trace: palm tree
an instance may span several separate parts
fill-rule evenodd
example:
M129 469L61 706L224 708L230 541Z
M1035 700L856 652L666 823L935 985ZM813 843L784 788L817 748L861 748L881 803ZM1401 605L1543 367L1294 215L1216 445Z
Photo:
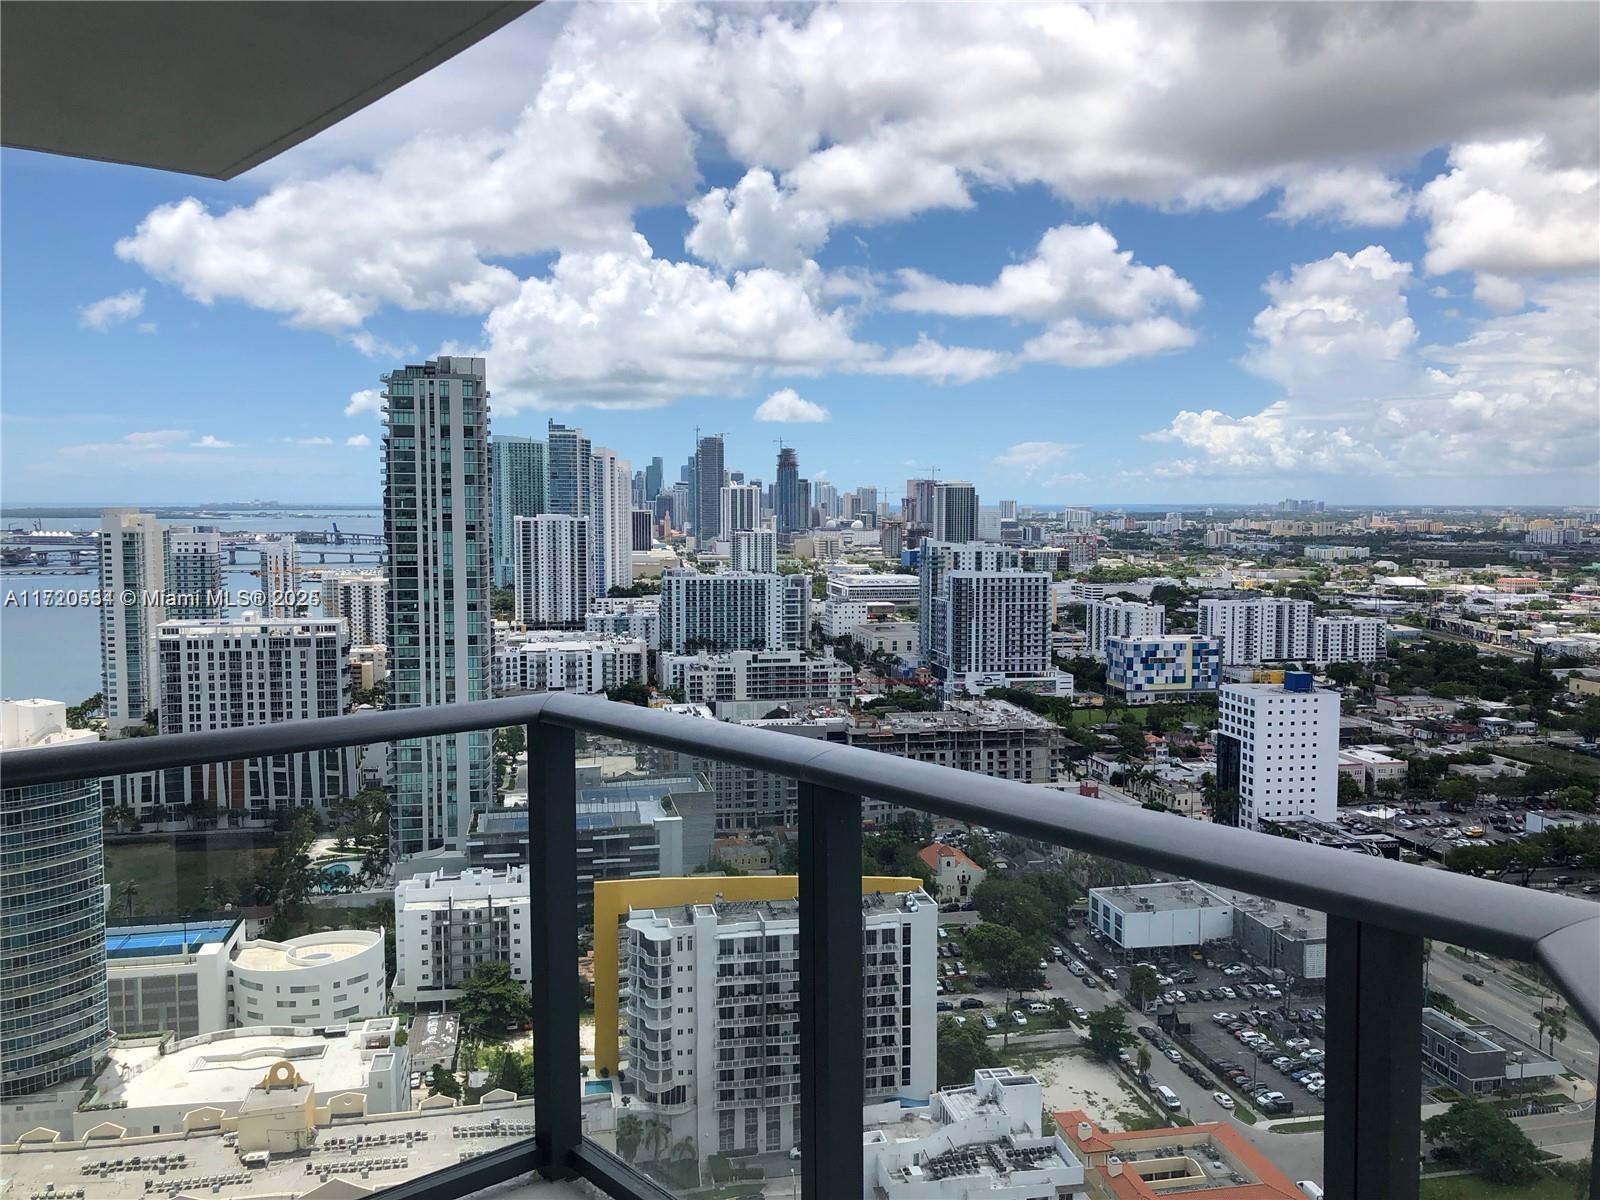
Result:
M118 902L125 905L127 917L131 920L135 913L135 903L140 889L138 883L132 880L128 880L119 885L117 890Z
M1137 1049L1137 1063L1139 1071L1142 1076L1146 1074L1151 1066L1152 1058L1148 1047L1144 1045L1140 1045Z
M638 1115L631 1113L625 1113L619 1118L616 1133L616 1146L620 1157L626 1162L631 1162L643 1136L643 1123Z
M1550 1052L1553 1056L1556 1043L1565 1040L1569 1032L1566 1023L1568 1013L1566 1009L1558 1007L1539 1010L1537 1021L1541 1046L1545 1037L1548 1036L1550 1044Z

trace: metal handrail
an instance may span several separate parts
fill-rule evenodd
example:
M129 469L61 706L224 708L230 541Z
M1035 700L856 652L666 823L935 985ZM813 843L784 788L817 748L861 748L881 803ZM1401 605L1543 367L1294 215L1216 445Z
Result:
M1508 892L1508 885L1345 851L1162 814L838 744L616 703L596 697L550 694L301 721L239 729L10 751L0 755L0 785L13 787L543 722L580 732L608 735L773 772L827 790L873 798L1295 904L1418 937L1432 938L1542 965L1590 1028L1600 1032L1600 907L1584 901L1527 890Z

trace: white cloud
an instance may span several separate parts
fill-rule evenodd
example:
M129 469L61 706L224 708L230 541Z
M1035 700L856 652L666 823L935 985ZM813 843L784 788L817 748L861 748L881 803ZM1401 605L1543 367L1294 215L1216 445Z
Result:
M1482 320L1461 343L1417 348L1402 289L1409 276L1409 265L1394 262L1382 247L1370 247L1353 256L1339 255L1302 266L1268 286L1275 303L1256 318L1259 341L1248 364L1285 385L1288 393L1256 412L1236 417L1214 409L1181 411L1165 428L1146 435L1148 440L1182 446L1189 455L1156 465L1157 476L1357 474L1470 478L1576 472L1593 482L1595 417L1600 398L1595 369L1600 353L1600 300L1590 279L1544 284L1528 292L1529 310Z
M915 345L899 347L884 358L863 364L859 369L868 374L903 376L926 379L938 383L966 383L1008 370L1013 361L1009 355L989 349L947 346L920 334Z
M790 194L780 193L770 172L756 169L749 171L733 189L715 188L688 207L695 224L685 239L686 249L696 257L726 268L765 265L786 269L800 266L827 238L828 220L821 211L796 204Z
M208 434L189 444L193 447L211 449L226 449L235 447L235 443L217 438L213 435Z
M473 89L412 86L432 103L397 102L347 136L332 158L299 152L282 180L253 202L214 212L194 198L154 209L117 252L204 304L233 299L348 338L366 353L385 354L387 344L365 326L384 307L483 315L505 350L526 341L528 356L498 360L520 394L547 403L652 404L788 366L794 355L762 341L728 359L717 341L690 365L693 345L643 354L641 394L584 359L600 343L580 331L572 354L540 340L547 298L604 327L614 347L656 342L653 326L696 329L700 318L658 309L611 312L609 298L570 289L581 263L628 257L635 213L659 205L692 205L691 249L722 269L773 263L792 277L742 293L804 292L812 332L833 322L803 261L835 227L971 205L983 189L1041 185L1076 205L1126 201L1169 207L1236 207L1281 187L1281 214L1367 223L1390 220L1404 201L1387 176L1439 145L1491 143L1551 129L1550 176L1594 159L1594 16L1583 5L1362 7L826 5L769 9L686 5L580 5L534 13L501 51L486 51ZM1108 361L1177 344L1172 312L1114 318L1129 329L1102 333L1069 324L1042 339L1033 356L1071 364ZM695 158L706 145L743 175L735 187L706 192ZM520 279L505 263L548 251L570 276ZM1553 242L1565 242L1563 221L1549 214L1531 226ZM1071 310L1050 322L1113 320ZM410 120L427 131L403 142L394 133ZM1438 255L1459 240L1441 220ZM1565 258L1545 246L1534 259Z
M1193 343L1194 334L1164 310L1193 311L1201 301L1195 289L1168 266L1152 267L1134 262L1132 252L1118 249L1116 240L1101 224L1082 226L1061 225L1044 233L1031 259L1004 267L991 285L948 283L912 269L899 273L904 290L890 299L890 305L899 310L959 317L1004 317L1044 324L1044 330L1023 346L1024 359L1074 367L1105 366L1131 358L1185 347Z
M68 456L79 456L113 451L123 453L143 455L167 450L189 438L190 430L164 430L132 432L125 435L118 442L82 444L62 447L58 453Z
M348 447L367 447L372 444L371 439L365 434L357 434L347 437L344 444Z
M79 309L79 323L82 327L103 332L114 326L134 319L141 315L144 309L145 289L126 291L102 298Z
M1027 441L1014 444L992 460L995 465L1009 471L1019 472L1025 477L1031 477L1039 470L1065 457L1073 448L1071 444L1051 441Z
M487 352L496 366L496 408L558 407L581 403L636 407L663 403L683 396L732 392L754 377L772 371L807 374L848 367L873 353L853 340L845 315L825 306L821 293L823 274L813 263L790 275L763 267L725 276L699 265L658 259L642 236L634 235L626 249L596 253L570 252L559 257L546 278L524 280L517 298L495 309L486 322Z
M1517 281L1504 276L1480 272L1474 279L1474 297L1486 307L1499 312L1512 311L1522 307L1526 301L1525 289Z
M785 388L773 392L755 411L755 420L763 422L798 423L814 423L827 421L830 417L828 410L820 405L800 397L793 389Z
M1431 275L1461 270L1515 277L1545 272L1592 269L1600 259L1600 231L1596 228L1600 205L1600 169L1591 161L1577 165L1558 165L1553 147L1543 138L1526 137L1497 142L1456 145L1450 153L1450 172L1435 179L1421 190L1419 205L1431 221L1425 265Z
M310 436L298 438L288 438L284 440L300 446L326 446L334 444L333 439L327 436Z
M1410 210L1412 200L1400 182L1387 176L1380 170L1360 166L1291 173L1284 183L1279 205L1272 215L1288 221L1323 218L1347 225L1374 226L1394 226L1404 221Z
M344 409L344 415L351 417L367 413L381 415L383 402L381 389L369 388L359 390L352 393Z

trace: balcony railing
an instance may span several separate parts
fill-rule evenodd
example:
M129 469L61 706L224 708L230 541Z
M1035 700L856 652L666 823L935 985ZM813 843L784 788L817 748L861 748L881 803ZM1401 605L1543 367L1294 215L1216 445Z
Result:
M1342 1200L1417 1197L1421 1085L1418 1039L1423 1003L1423 941L1427 937L1540 965L1590 1028L1600 1031L1600 908L1584 901L1102 802L859 749L578 696L553 694L193 734L16 751L3 755L4 786L23 786L525 724L530 752L529 847L534 954L535 1138L390 1189L385 1197L447 1200L533 1169L551 1178L582 1176L615 1198L668 1200L669 1192L582 1136L580 1117L578 935L575 776L576 733L605 735L779 774L799 783L800 1142L829 1152L803 1156L800 1175L804 1196L829 1200L857 1197L862 1189L863 989L860 883L862 796L1327 912L1329 921L1324 1192Z

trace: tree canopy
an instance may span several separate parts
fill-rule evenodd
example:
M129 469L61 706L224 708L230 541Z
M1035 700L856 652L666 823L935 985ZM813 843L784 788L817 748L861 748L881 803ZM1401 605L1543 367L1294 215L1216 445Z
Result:
M998 1055L989 1045L983 1029L975 1020L960 1025L949 1016L941 1016L937 1028L937 1083L939 1087L970 1084L977 1069L999 1065Z
M1126 1026L1126 1012L1118 1006L1110 1005L1089 1014L1085 1043L1094 1057L1104 1061L1114 1060L1124 1048L1132 1042L1133 1036Z
M1043 973L1038 966L1044 951L1041 945L1010 927L985 922L972 927L966 938L966 951L980 969L992 977L996 985L1008 993L1022 993L1043 983Z
M458 1009L463 1026L480 1035L505 1032L508 1027L521 1025L528 1020L530 1010L529 987L512 976L510 965L503 961L491 961L480 964L462 983Z
M1527 1183L1534 1178L1540 1152L1518 1126L1492 1105L1470 1098L1456 1102L1445 1112L1423 1121L1422 1132L1428 1142L1438 1145L1447 1155L1494 1183L1505 1184Z

